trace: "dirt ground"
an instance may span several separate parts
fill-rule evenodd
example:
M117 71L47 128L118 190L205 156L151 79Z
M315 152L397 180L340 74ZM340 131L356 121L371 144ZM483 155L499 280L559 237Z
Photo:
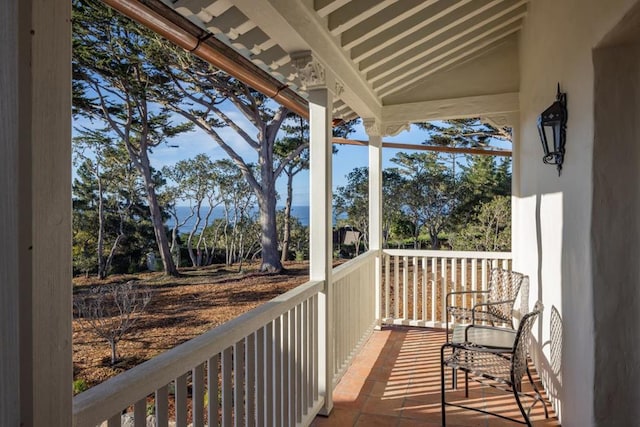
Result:
M74 295L83 292L89 287L110 283L121 283L132 281L137 285L147 286L151 291L151 300L132 330L118 345L119 363L111 367L109 343L102 339L81 320L73 319L73 355L74 379L83 381L87 387L93 386L227 321L295 287L308 281L308 263L285 263L285 274L270 275L257 272L258 265L246 266L242 274L233 269L218 266L201 270L182 270L179 278L166 278L160 273L112 276L103 281L92 278L74 278Z

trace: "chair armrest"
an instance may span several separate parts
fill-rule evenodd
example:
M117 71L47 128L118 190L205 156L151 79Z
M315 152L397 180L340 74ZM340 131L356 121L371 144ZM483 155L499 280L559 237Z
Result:
M481 353L489 353L499 355L504 355L511 352L511 349L504 348L498 347L485 347L474 343L468 342L463 343L446 343L442 345L441 350L441 355L447 347L453 350L463 350Z
M480 346L488 348L498 349L502 349L502 351L511 351L516 337L516 331L512 329L491 326L479 325L470 325L465 328L465 342L470 343L476 346Z
M484 307L488 307L496 305L511 304L512 306L515 302L515 298L510 300L495 301L487 302L483 302L475 304L472 308L472 323L475 323L476 311L481 311L477 309Z
M469 294L485 294L490 292L487 290L472 290L470 291L453 291L446 294L446 298L445 300L448 304L450 296L456 295Z

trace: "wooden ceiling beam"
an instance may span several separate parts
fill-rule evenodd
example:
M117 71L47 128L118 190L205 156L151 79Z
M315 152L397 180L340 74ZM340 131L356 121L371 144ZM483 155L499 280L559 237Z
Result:
M383 148L389 148L403 150L430 151L438 152L467 154L480 155L487 155L507 157L512 157L512 150L489 148L463 147L457 147L437 146L406 143L394 142L387 142L383 141L382 144ZM369 141L359 140L355 140L343 138L333 138L333 144L346 145L367 146Z

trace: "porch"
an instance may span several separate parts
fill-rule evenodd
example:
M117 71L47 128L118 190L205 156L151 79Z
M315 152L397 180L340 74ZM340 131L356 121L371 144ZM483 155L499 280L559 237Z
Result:
M334 408L329 417L318 416L312 423L312 427L333 426L394 426L403 427L416 426L433 427L441 425L439 356L444 334L442 330L426 328L390 326L373 333L336 387L333 394ZM447 399L473 405L509 416L518 417L520 413L511 395L499 392L487 387L483 387L471 382L469 399L465 399L462 391L448 392ZM448 426L507 426L513 424L500 418L449 407L447 411ZM533 425L541 427L556 427L560 425L555 415L551 410L549 419L545 419L542 408L538 405L533 409L531 418Z
M442 295L452 290L486 289L489 269L499 265L509 269L511 254L503 253L397 250L371 251L334 269L329 280L308 282L229 322L76 396L73 403L74 426L92 426L106 422L109 427L122 425L124 419L133 418L136 426L146 425L150 413L157 426L252 425L374 425L371 416L381 425L439 424L439 349L444 341L442 330L416 326L440 327L444 323ZM470 398L478 404L518 411L509 395L501 396L474 386ZM485 416L453 410L452 425L485 425ZM331 415L327 418L315 418L318 413ZM554 420L540 425L558 425ZM534 420L544 419L537 411Z

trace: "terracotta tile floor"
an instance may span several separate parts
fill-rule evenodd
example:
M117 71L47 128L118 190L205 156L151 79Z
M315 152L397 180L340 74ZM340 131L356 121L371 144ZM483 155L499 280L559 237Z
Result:
M440 371L439 366L440 348L444 340L444 332L425 328L393 327L374 332L339 383L334 393L334 408L329 417L317 416L312 427L331 426L392 426L403 427L416 426L433 427L441 425L440 387ZM513 417L520 417L513 395L470 381L470 398L464 398L462 376L459 380L459 392L448 388L446 401L458 401L469 406L478 406ZM447 411L447 426L455 427L472 426L510 426L519 424L501 418L448 406ZM542 406L538 403L532 412L532 421L535 427L556 427L560 424L549 406L550 419L545 419ZM526 380L522 387L526 391L529 384ZM452 377L447 373L448 382Z

